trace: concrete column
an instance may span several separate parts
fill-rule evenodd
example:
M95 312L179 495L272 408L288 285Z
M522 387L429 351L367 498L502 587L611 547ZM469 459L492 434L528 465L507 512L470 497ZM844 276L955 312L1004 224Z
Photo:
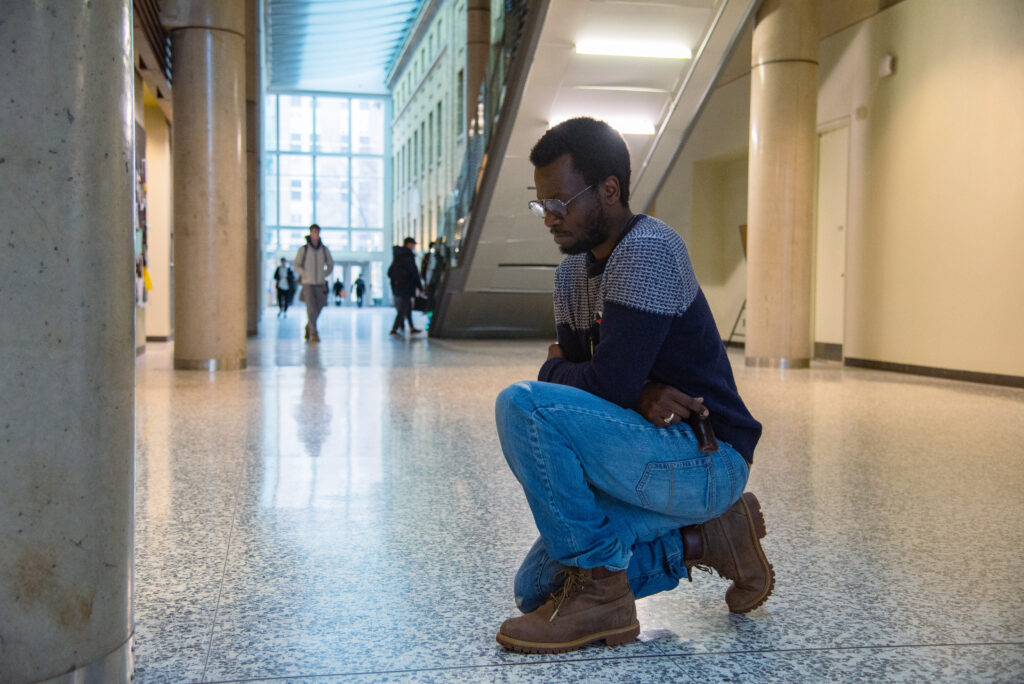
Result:
M246 367L246 214L245 13L244 0L169 0L163 4L162 19L171 30L174 64L173 178L174 182L174 318L175 322L174 363L176 369L232 370Z
M249 336L257 335L261 314L266 305L265 296L266 285L263 270L262 215L261 211L262 191L262 174L260 168L260 145L262 122L262 87L260 51L259 4L256 0L245 0L246 24L246 127L247 133L246 158L247 180L247 331Z
M815 161L820 2L805 0L765 0L757 14L752 47L752 61L749 166L746 362L747 366L808 367L811 356L811 323L814 172Z
M127 0L95 0L75 3L6 2L0 15L0 228L0 299L5 303L0 338L0 681L19 684L44 680L126 682L131 678L134 457L134 406L133 91L131 3Z
M467 6L466 86L467 90L466 105L466 122L472 122L477 114L477 103L481 85L485 77L490 51L490 0L469 0Z

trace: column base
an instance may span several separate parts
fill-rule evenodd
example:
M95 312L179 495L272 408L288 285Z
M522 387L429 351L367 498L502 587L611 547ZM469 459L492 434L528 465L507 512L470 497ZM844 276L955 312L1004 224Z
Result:
M204 370L208 371L229 370L241 370L246 368L247 364L246 357L231 359L209 359L195 360L174 358L174 370Z
M134 674L133 643L133 635L116 650L104 657L89 664L45 681L39 684L127 684L132 681Z
M748 367L778 368L781 369L806 369L810 367L810 359L806 358L780 358L758 357L746 357L745 364Z

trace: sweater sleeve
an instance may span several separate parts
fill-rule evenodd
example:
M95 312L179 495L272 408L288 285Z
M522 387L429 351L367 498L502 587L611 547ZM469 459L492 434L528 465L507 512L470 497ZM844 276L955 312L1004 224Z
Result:
M604 277L603 310L599 341L592 360L575 363L565 359L551 359L542 365L540 380L578 387L626 408L632 408L655 363L676 316L682 315L693 301L697 288L687 256L678 247L655 236L649 239L635 239L621 242L607 264Z
M626 408L634 406L672 323L672 317L640 311L609 302L605 308L601 325L601 338L592 360L576 363L563 359L550 359L541 367L540 380L574 386Z

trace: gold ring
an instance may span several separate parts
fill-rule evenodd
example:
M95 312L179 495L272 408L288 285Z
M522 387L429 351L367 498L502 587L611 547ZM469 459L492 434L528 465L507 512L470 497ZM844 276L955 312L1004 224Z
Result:
M676 415L673 411L667 418L663 419L665 424L671 424L674 419Z

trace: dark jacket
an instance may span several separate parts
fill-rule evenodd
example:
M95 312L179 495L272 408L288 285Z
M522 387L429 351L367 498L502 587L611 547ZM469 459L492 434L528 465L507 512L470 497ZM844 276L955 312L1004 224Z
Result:
M286 269L285 274L288 286L287 290L294 290L296 283L296 276L290 265L281 266L279 265L275 271L272 281L277 288L280 289L278 280L282 268Z
M394 296L404 298L414 297L417 289L421 289L422 285L412 249L402 246L393 246L393 262L387 271L391 282L391 288Z

